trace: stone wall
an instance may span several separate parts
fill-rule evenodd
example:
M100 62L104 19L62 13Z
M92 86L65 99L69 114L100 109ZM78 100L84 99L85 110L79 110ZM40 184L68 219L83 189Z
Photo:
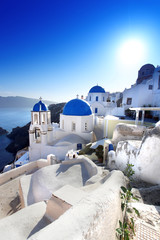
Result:
M160 184L160 176L159 172L160 168L160 129L158 126L154 128L146 130L144 135L141 141L130 140L120 141L118 142L115 154L116 155L112 154L112 156L109 156L109 164L113 163L114 160L115 164L115 168L119 169L123 171L127 165L128 163L134 165L133 169L135 172L135 178L137 178L150 183L155 184ZM143 129L140 129L139 133L139 137L142 132ZM113 156L116 158L114 159L110 159L114 157Z

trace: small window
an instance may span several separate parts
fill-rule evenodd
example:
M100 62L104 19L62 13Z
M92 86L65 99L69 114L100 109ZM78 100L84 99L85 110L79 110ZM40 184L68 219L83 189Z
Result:
M85 123L85 131L87 131L87 123Z
M77 150L81 150L82 149L82 145L83 144L79 143L77 145Z
M42 114L42 124L45 124L45 114Z
M91 97L90 95L89 101L91 101Z
M153 85L149 85L148 88L150 90L154 89L153 88Z
M98 108L95 108L95 113L98 113Z
M127 98L127 105L131 105L132 103L132 98Z
M105 98L103 96L103 101L105 101Z
M73 121L72 123L72 131L75 131L76 129L76 125Z
M40 129L37 129L36 127L35 132L35 139L39 139L40 137Z
M38 115L36 114L34 114L34 124L38 124Z
M96 96L96 101L98 101L98 96Z

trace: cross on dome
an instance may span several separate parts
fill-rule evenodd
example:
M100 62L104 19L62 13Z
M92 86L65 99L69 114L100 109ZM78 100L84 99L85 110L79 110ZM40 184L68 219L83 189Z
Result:
M40 97L39 100L39 102L34 105L33 110L33 111L37 112L42 111L48 111L48 109L46 105L41 101L42 99L42 97Z

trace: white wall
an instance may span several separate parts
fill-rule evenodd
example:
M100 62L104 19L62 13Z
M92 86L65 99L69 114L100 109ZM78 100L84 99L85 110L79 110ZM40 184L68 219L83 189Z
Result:
M124 107L116 107L112 109L111 108L110 115L119 116L124 116L125 115L124 111Z
M48 154L54 154L58 160L64 160L65 158L66 153L70 150L77 150L77 143L73 143L73 144L57 146L47 146L49 145L43 146L39 144L36 144L32 146L29 147L29 157L30 161L35 161L41 158L42 158L46 159Z
M33 171L49 165L51 164L49 159L39 159L39 160L32 162L28 163L17 168L12 169L9 171L2 174L0 174L0 185L1 185L17 177L31 172L32 171L33 173Z
M75 116L65 115L61 114L60 117L60 128L69 133L71 133L71 132L76 134L77 133L88 133L92 131L93 131L93 124L94 118L93 114L88 116ZM74 122L75 124L75 130L73 130L72 125ZM87 128L85 131L85 122L87 124ZM64 122L64 130L63 127L63 120Z
M31 240L45 240L43 239L51 240L54 238L57 240L73 240L75 239L80 240L84 239L89 240L116 240L116 229L119 225L119 220L122 220L121 204L120 193L120 187L125 185L125 179L123 173L119 171L113 171L102 180L102 185L82 199L79 203L72 207L67 211L60 217L55 221L46 227L29 238Z
M86 99L90 104L94 102L95 100L96 102L96 97L98 97L98 101L101 102L106 102L107 98L108 98L109 94L108 92L104 93L88 93L88 95ZM91 96L91 101L90 99Z
M126 109L132 107L141 107L145 105L152 105L153 90L150 90L148 89L149 85L153 85L153 80L147 80L149 81L144 81L143 83L136 85L133 86L129 89L125 89L123 93L123 97L122 106L126 107L124 108ZM129 105L127 105L127 98L132 98L132 103Z
M96 102L91 103L91 107L94 114L98 116L100 116L98 115L104 116L106 111L104 105L101 103L96 101ZM97 108L97 113L95 113L95 109Z
M153 88L153 101L152 106L155 106L159 107L160 105L160 89L158 88L159 86L158 87L159 83L158 84L159 80L160 74L159 70L160 72L160 67L159 67L155 69L153 76L153 83L154 81Z

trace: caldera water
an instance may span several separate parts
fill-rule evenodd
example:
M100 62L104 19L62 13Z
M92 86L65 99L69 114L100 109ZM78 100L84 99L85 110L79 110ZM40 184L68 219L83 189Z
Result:
M31 119L31 109L29 108L0 108L0 127L1 127L9 132L11 132L13 128L17 127L17 126L21 127L27 124ZM1 137L0 135L0 170L7 164L11 162L13 159L13 155L5 150L5 149L9 144L11 141L6 135L2 135Z

